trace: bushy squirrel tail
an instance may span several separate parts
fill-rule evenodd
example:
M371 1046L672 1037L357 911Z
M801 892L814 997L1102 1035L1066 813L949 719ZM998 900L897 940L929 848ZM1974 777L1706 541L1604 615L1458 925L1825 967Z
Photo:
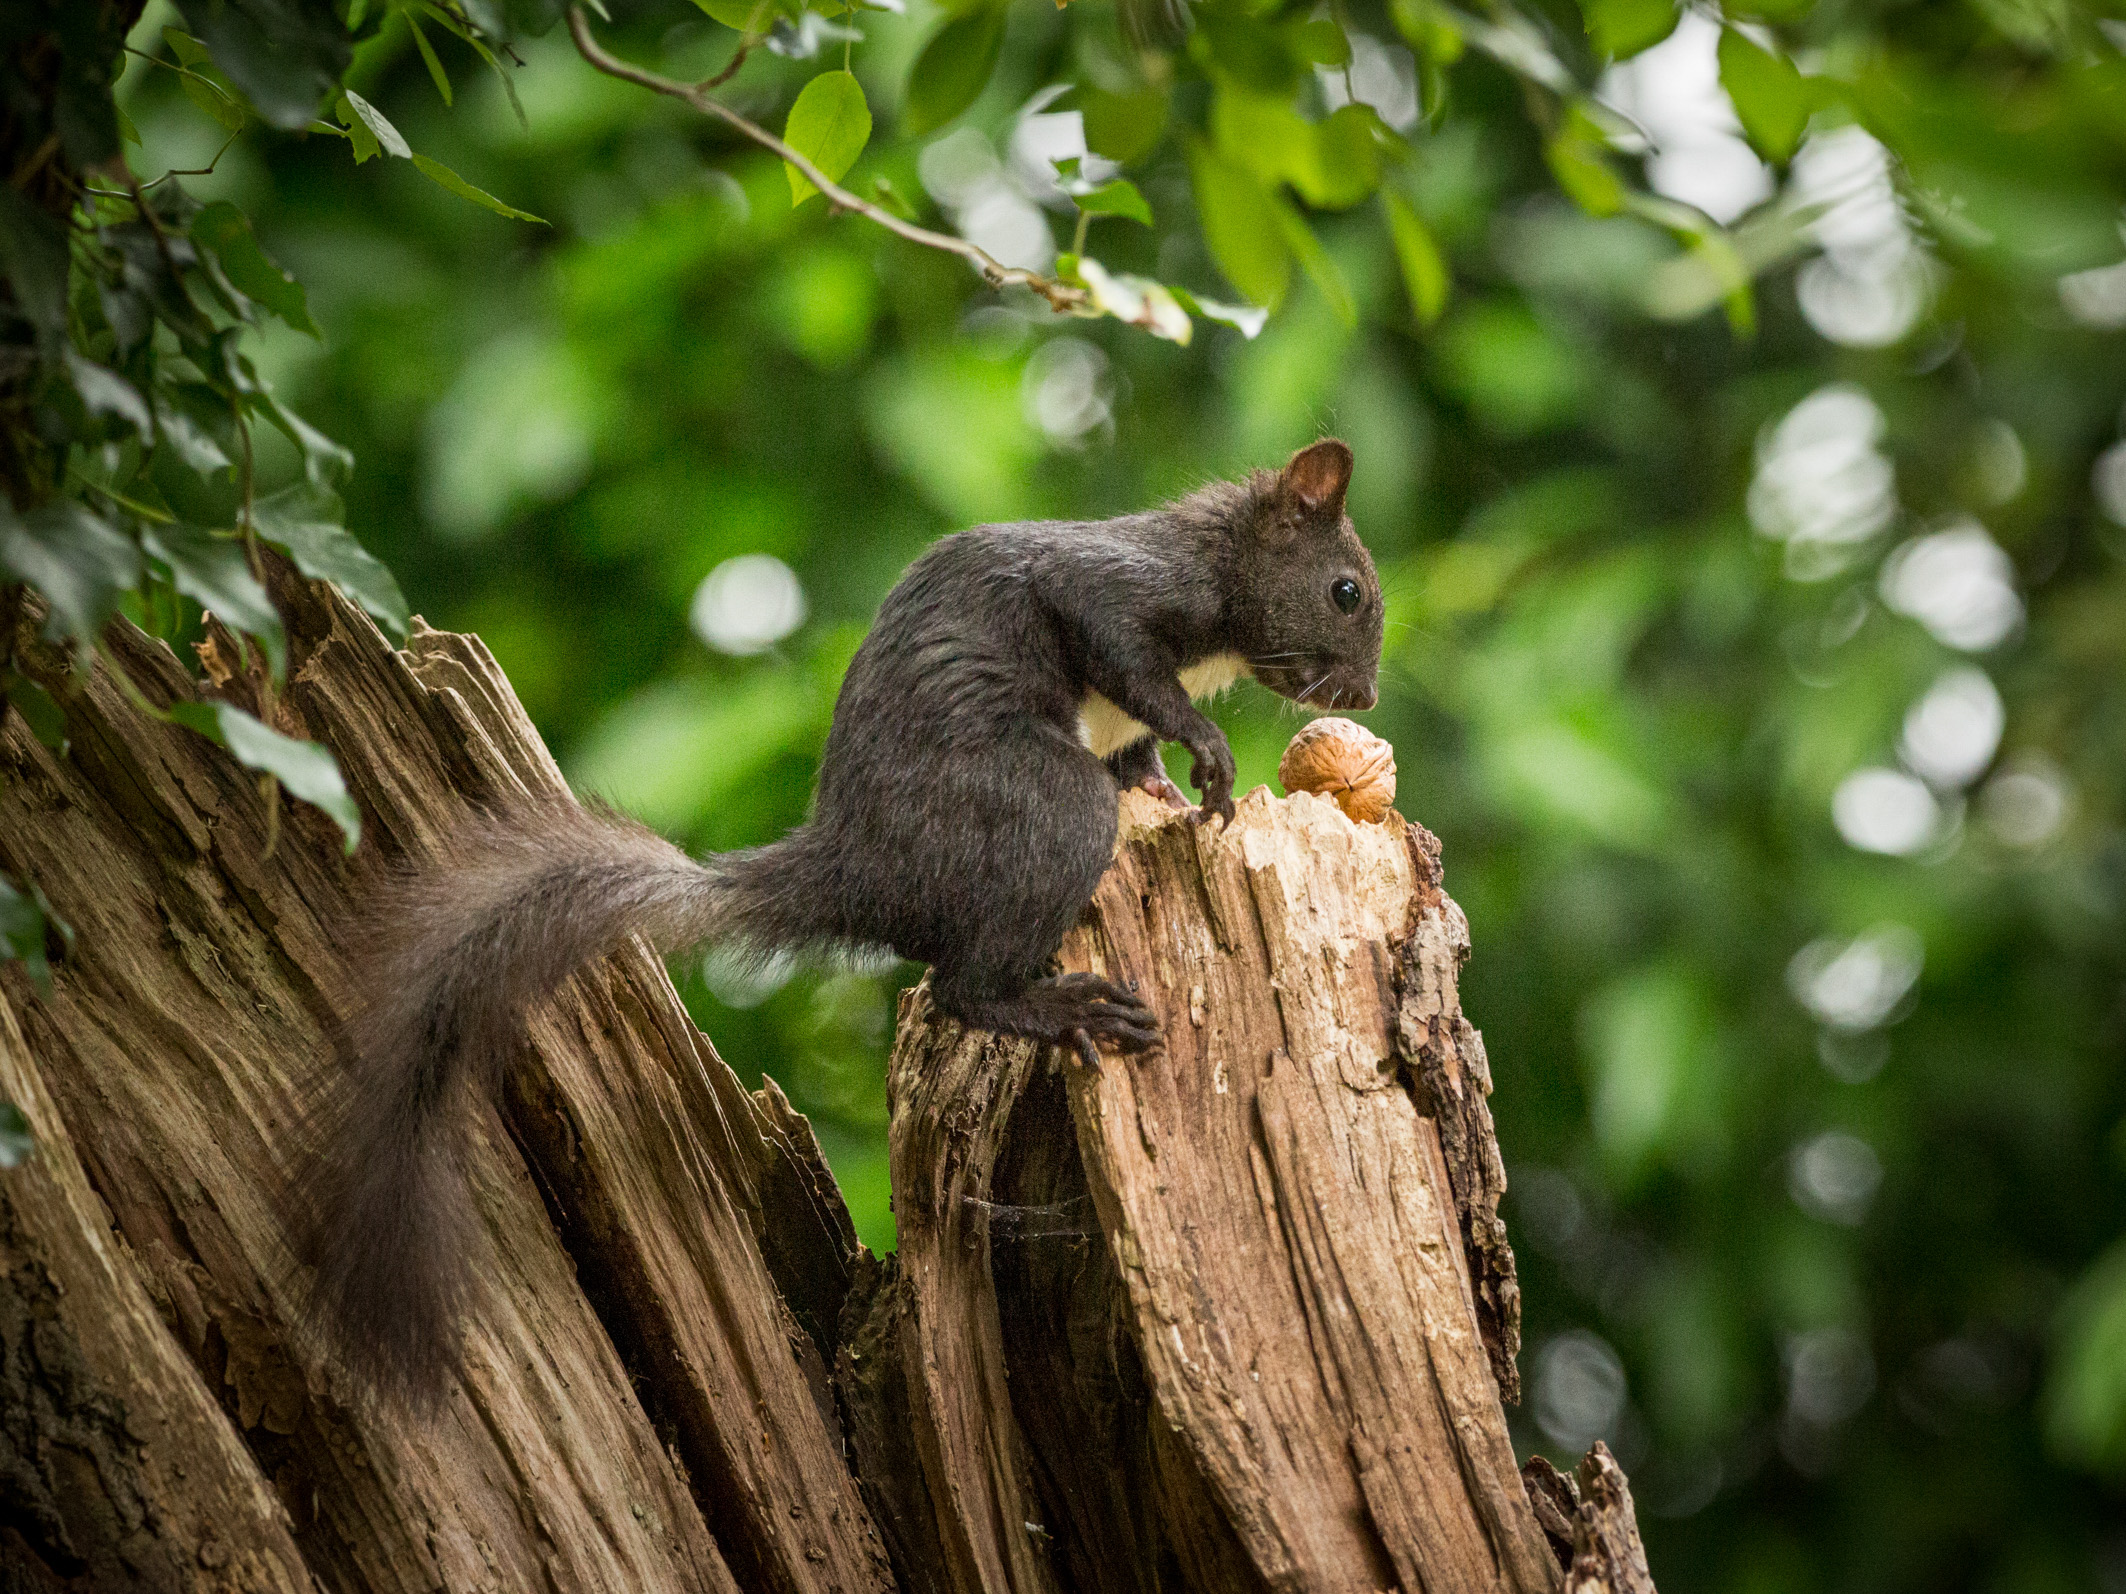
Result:
M418 1409L432 1408L460 1363L462 1321L479 1290L471 1268L480 1224L465 1168L470 1113L495 1092L527 1012L577 970L640 932L663 950L712 939L762 953L813 938L794 918L803 901L807 831L769 847L695 862L663 838L622 816L560 798L476 822L457 838L444 860L383 882L352 937L353 1008L339 1038L337 1063L311 1104L296 1199L301 1260L311 1267L306 1304L311 1323L340 1363L369 1389Z

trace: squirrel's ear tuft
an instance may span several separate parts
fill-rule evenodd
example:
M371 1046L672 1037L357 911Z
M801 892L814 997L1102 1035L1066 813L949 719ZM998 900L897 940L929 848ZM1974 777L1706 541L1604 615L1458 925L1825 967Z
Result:
M1342 441L1331 438L1322 440L1296 453L1282 471L1281 480L1286 489L1310 512L1341 512L1353 465L1352 451Z

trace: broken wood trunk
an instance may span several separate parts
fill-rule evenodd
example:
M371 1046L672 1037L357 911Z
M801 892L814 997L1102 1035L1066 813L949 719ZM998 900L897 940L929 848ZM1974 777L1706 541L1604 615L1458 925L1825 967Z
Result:
M897 1257L862 1252L806 1121L771 1086L749 1094L686 1017L659 963L640 945L588 971L532 1023L503 1099L481 1110L476 1163L486 1289L463 1380L430 1421L378 1408L325 1364L299 1325L284 1196L301 1089L349 1000L339 939L370 868L430 857L467 812L564 785L484 647L423 628L398 652L333 591L275 570L291 656L281 692L211 656L215 691L337 754L367 825L356 863L316 812L275 806L218 747L142 711L106 667L64 692L70 747L54 753L11 717L0 730L0 870L41 889L75 937L45 994L13 964L0 974L0 1093L28 1115L37 1152L0 1181L0 1589L1000 1591L1649 1589L1620 1474L1583 1468L1586 1501L1554 1471L1522 1484L1506 1429L1519 1313L1481 1047L1453 991L1467 936L1428 834L1398 819L1357 827L1321 800L1254 794L1224 834L1127 799L1117 861L1063 960L1137 982L1166 1017L1165 1049L1091 1070L1031 1045L962 1032L910 993L891 1065ZM165 646L119 624L109 657L156 706L201 691ZM63 669L22 619L17 654L63 690Z

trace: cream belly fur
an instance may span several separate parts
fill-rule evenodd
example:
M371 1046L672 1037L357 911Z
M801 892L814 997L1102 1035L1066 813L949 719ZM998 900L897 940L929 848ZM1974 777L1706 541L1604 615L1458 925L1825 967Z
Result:
M1090 691L1080 704L1080 738L1095 755L1103 758L1143 737L1149 730L1099 693ZM1192 700L1215 695L1252 672L1246 660L1237 653L1223 653L1181 669L1178 678Z

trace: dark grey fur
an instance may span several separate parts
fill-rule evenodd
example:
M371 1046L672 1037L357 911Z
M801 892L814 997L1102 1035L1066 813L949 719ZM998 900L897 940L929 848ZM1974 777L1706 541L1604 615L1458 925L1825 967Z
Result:
M1157 753L1163 739L1189 750L1204 815L1232 816L1233 758L1223 733L1189 700L1177 674L1201 660L1236 652L1277 693L1326 708L1373 703L1383 615L1373 566L1342 508L1352 456L1333 439L1299 452L1283 471L1207 487L1165 509L1099 522L990 525L941 539L889 593L844 682L826 743L813 818L773 845L695 862L644 828L604 811L555 802L510 811L467 829L443 865L389 882L366 921L341 1066L318 1115L300 1192L315 1319L343 1363L372 1386L422 1405L434 1401L456 1365L477 1219L463 1174L464 1114L497 1085L528 1008L636 931L665 949L716 939L749 950L879 945L928 964L938 1007L971 1026L1090 1049L1099 1040L1135 1052L1156 1042L1156 1018L1132 993L1093 977L1049 977L1047 964L1089 899L1114 846L1117 782L1173 794ZM1102 694L1154 733L1100 761L1079 740L1079 708L1089 690ZM1360 601L1346 613L1332 596L1339 582L1356 583Z

